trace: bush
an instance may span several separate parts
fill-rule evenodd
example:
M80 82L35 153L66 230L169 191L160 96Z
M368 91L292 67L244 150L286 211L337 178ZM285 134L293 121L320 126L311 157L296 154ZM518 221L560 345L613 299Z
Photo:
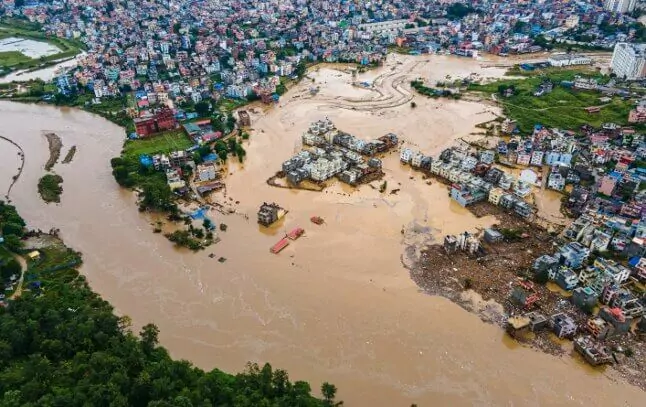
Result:
M53 202L60 203L60 196L63 190L60 184L64 181L62 177L56 174L47 174L41 178L38 183L38 191L44 201L48 203Z

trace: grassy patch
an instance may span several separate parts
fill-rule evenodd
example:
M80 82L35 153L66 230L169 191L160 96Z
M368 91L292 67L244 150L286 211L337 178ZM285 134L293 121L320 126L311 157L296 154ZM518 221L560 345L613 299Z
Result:
M174 131L165 132L145 139L129 140L125 142L123 155L127 157L138 157L139 155L146 154L165 153L180 150L184 150L192 146L193 142L186 136L182 130L172 130Z
M617 97L612 97L611 102L603 103L599 100L603 95L595 91L583 91L570 89L560 86L561 81L574 79L577 74L581 74L581 70L562 70L544 75L536 75L523 79L506 79L482 85L478 84L470 85L469 90L485 93L487 98L491 94L496 94L497 99L503 107L505 115L516 120L521 131L525 133L531 132L535 124L541 124L547 127L575 130L586 124L598 127L605 123L612 122L621 125L627 125L628 112L634 107L634 102ZM540 83L548 77L555 85L552 92L538 97L533 95ZM515 86L515 94L507 98L498 94L499 86ZM587 113L584 108L596 106L601 108L600 113ZM600 78L598 74L586 76Z
M38 183L38 189L39 193L44 201L48 203L53 202L60 203L60 196L63 190L61 185L64 179L59 175L55 174L47 174L41 178Z
M9 67L23 63L31 61L31 58L30 58L18 51L7 51L5 52L0 52L0 66Z

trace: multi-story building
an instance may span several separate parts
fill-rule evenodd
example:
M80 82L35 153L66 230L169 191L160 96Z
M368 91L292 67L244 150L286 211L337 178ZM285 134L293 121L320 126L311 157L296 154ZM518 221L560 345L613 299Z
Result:
M638 0L604 0L604 10L615 13L629 13L633 11Z
M580 268L588 258L590 250L578 242L571 242L561 248L559 252L559 259L561 263L565 265L574 269Z
M629 80L634 80L646 77L646 44L617 43L615 46L611 61L611 71L621 78L625 78Z

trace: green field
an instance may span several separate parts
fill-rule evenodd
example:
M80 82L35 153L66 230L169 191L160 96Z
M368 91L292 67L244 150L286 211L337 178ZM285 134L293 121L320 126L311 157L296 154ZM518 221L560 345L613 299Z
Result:
M610 102L602 103L599 99L604 96L599 92L593 91L581 91L569 89L561 86L560 82L564 80L572 80L580 71L563 70L543 76L537 75L523 79L506 79L483 85L473 84L469 86L469 90L485 93L484 97L490 98L493 94L502 106L506 116L517 121L520 130L525 133L531 132L535 124L541 124L547 127L575 130L586 124L598 127L605 123L611 122L621 125L626 125L629 111L634 107L634 101L614 96ZM549 78L555 84L553 92L537 97L532 95L544 78ZM516 90L514 95L507 98L498 94L499 86L509 86L514 85ZM583 108L595 106L602 108L599 113L588 113ZM601 75L591 75L597 77Z
M184 150L192 146L193 142L188 138L182 130L175 130L158 134L146 139L128 140L124 145L123 157L137 157L143 154L168 153L168 152L180 150Z
M6 67L14 70L18 70L42 67L50 65L57 60L71 58L78 54L84 47L83 43L77 40L64 39L53 36L49 36L42 32L38 24L16 19L4 18L0 20L0 38L13 37L23 38L47 42L59 48L62 52L52 55L46 56L36 59L29 58L19 53L24 59L20 61L16 61L17 56L6 57L9 63L7 65L3 59L2 54L12 54L15 52L4 53L0 53L0 67Z
M5 52L0 52L0 66L6 67L10 67L31 61L31 59L18 51L9 51Z

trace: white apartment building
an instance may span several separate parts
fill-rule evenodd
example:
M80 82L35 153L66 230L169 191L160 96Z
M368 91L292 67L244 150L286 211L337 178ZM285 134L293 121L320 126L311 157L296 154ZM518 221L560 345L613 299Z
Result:
M366 32L371 33L388 31L403 30L405 27L410 21L406 19L402 19L398 20L392 20L379 22L359 24L359 29Z
M625 78L631 80L640 79L646 77L646 44L617 43L615 46L611 61L611 66L612 72L618 76L616 77Z
M611 12L618 13L628 13L633 11L638 0L604 0L604 9Z
M576 65L588 65L592 63L592 59L588 57L582 55L568 54L555 54L548 57L548 62L551 66L560 67Z

